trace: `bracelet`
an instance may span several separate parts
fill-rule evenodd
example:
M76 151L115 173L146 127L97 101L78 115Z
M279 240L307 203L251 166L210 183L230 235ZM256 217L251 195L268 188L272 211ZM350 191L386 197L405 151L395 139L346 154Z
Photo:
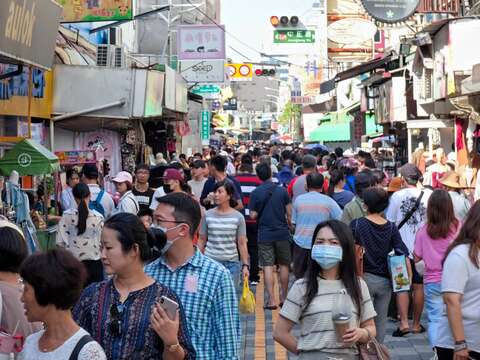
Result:
M166 345L166 348L168 352L174 352L181 348L181 346L177 340L177 343L170 345Z
M242 270L243 268L243 267L247 267L248 270L250 270L250 266L247 264L242 264Z
M461 342L458 345L456 341L454 348L454 352L458 352L464 350L468 348L466 341Z

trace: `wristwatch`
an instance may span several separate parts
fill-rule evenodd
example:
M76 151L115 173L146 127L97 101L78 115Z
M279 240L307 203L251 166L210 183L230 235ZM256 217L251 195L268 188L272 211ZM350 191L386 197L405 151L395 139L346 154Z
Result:
M242 264L242 270L243 268L243 267L247 267L248 270L250 270L250 266L247 264Z
M170 345L166 345L166 348L168 352L175 352L181 348L181 347L178 341L176 342L178 343Z
M458 352L468 348L467 344L465 340L460 340L462 341L455 341L454 350L454 352Z

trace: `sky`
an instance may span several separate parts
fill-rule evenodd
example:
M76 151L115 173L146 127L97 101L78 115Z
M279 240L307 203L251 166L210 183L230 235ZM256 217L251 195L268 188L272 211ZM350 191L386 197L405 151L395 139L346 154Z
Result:
M221 0L221 22L225 25L226 31L227 56L236 62L260 61L260 55L250 48L267 53L271 54L271 48L273 41L273 36L272 27L270 24L270 16L275 15L280 16L285 15L289 16L296 15L300 17L306 14L311 7L313 0ZM241 55L234 51L230 47L234 48L243 55ZM237 38L245 44L234 39ZM232 34L235 38L229 35L228 33Z

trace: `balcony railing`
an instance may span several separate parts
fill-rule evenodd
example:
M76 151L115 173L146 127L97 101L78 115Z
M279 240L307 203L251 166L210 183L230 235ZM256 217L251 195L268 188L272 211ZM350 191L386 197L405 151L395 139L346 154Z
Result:
M447 13L455 15L459 15L460 9L460 0L421 0L418 9L417 7L417 12L422 13Z

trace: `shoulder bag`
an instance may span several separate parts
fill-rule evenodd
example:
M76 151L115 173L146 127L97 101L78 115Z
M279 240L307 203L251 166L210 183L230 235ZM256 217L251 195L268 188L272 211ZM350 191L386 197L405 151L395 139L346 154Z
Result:
M418 208L419 208L421 200L424 194L424 193L423 189L420 194L415 203L415 204L405 216L398 226L398 230L400 230L408 221L413 215Z
M80 353L83 347L87 344L94 341L94 339L88 334L86 334L78 341L69 358L69 360L77 360Z
M369 339L367 343L363 344L358 344L359 356L359 360L390 360L391 356L388 348L384 345L379 343L376 339L372 337L368 329L364 329L367 330Z

